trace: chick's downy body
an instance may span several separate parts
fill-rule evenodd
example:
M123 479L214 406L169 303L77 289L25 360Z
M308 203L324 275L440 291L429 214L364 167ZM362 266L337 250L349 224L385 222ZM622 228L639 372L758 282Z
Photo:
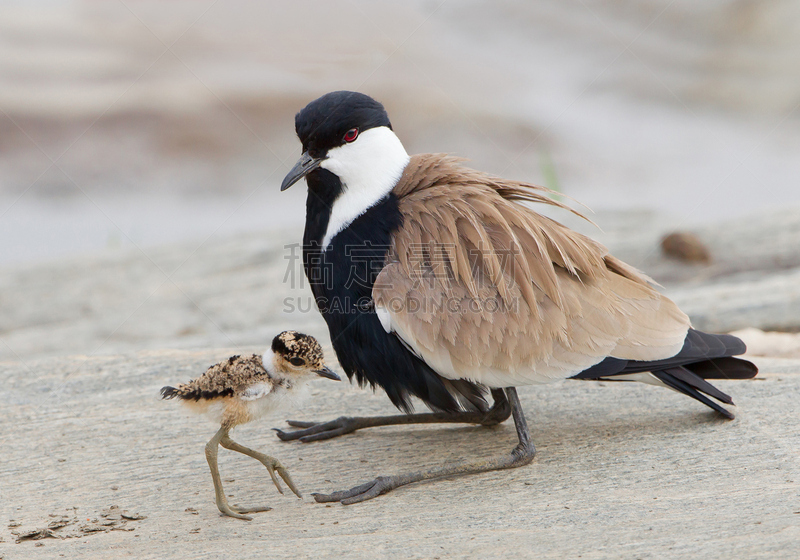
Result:
M313 376L298 376L294 379L275 373L270 373L264 366L264 359L270 359L275 355L269 350L264 356L254 354L246 356L237 355L212 366L201 376L175 388L175 396L181 399L183 403L195 412L206 416L211 421L232 428L237 425L251 422L277 411L301 404L308 395L308 382ZM171 391L166 391L164 396L169 399L172 395Z

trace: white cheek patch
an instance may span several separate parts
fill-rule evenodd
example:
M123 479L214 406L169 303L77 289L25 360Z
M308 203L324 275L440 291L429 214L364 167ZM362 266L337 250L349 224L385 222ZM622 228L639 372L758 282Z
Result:
M338 176L343 186L343 191L335 201L332 208L327 229L321 246L324 251L335 236L349 225L357 218L389 194L400 178L410 158L396 135L388 127L378 127L363 131L354 142L328 150L327 158L319 165Z

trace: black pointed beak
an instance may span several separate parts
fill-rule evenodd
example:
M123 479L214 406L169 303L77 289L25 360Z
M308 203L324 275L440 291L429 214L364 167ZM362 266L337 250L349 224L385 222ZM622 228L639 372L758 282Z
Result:
M335 372L326 366L319 370L315 370L315 373L322 377L338 381L342 380Z
M306 152L304 152L299 160L285 177L282 182L280 190L284 191L318 167L325 158L315 158Z

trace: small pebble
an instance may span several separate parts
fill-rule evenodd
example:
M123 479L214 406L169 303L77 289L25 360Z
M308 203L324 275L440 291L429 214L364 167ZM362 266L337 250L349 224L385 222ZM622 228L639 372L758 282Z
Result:
M661 241L661 248L665 255L672 258L686 262L707 264L711 262L711 256L709 251L703 243L695 234L687 232L674 232L664 237Z

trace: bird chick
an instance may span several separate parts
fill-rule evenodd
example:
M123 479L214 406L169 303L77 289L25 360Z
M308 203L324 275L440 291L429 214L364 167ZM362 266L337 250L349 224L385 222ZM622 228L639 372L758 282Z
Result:
M230 438L229 433L235 426L256 420L301 397L306 383L316 375L334 380L340 380L339 376L325 365L321 346L314 337L293 331L284 331L273 339L271 347L262 355L236 356L212 366L201 376L177 387L166 386L161 389L162 399L178 398L196 412L206 415L220 424L220 428L206 445L206 457L210 468L215 489L216 503L220 511L226 515L247 520L253 519L244 514L271 510L270 507L239 508L229 505L223 490L217 462L218 446L245 454L261 462L267 469L278 491L283 494L276 472L297 496L301 497L288 472L277 459L238 444Z

